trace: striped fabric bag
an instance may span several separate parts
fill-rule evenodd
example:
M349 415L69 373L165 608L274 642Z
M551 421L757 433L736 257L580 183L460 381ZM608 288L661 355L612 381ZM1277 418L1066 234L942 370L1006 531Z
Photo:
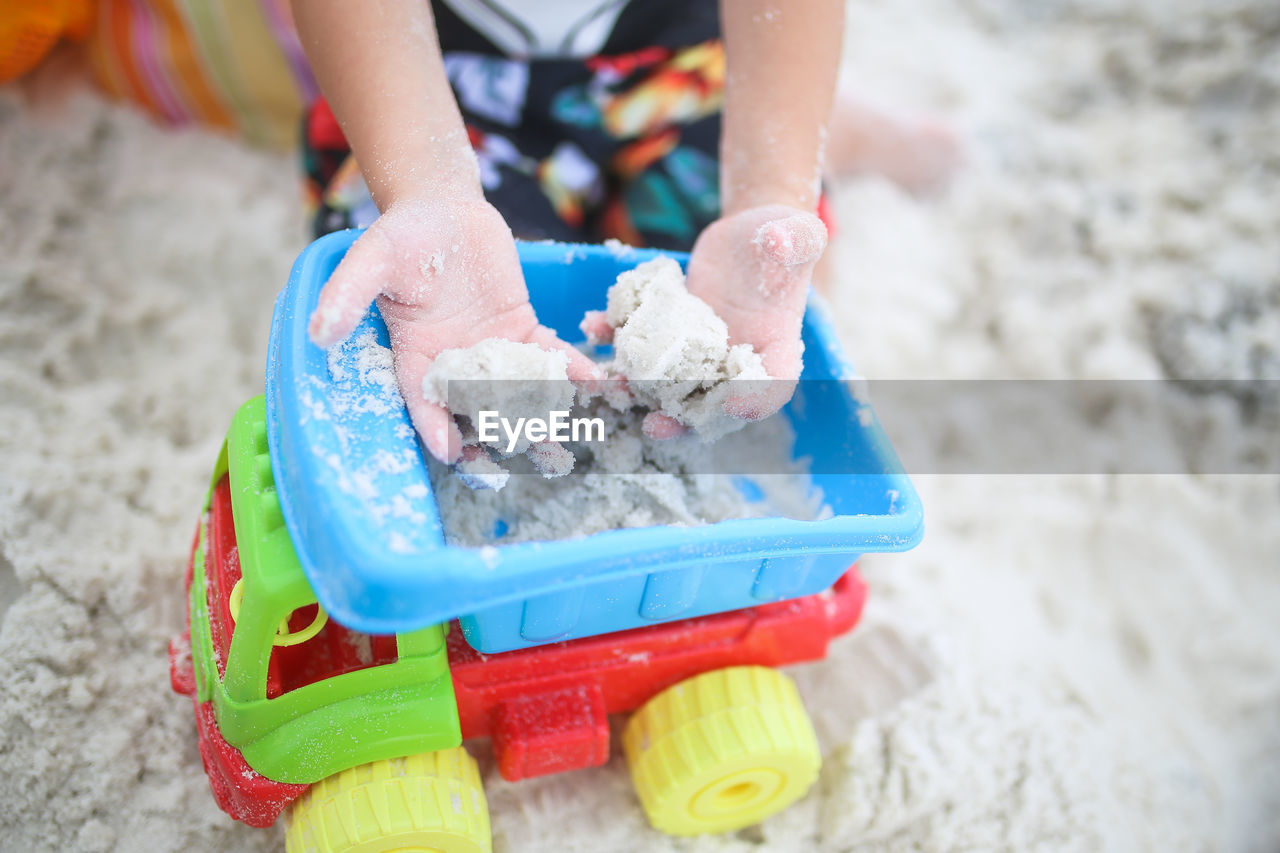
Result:
M260 145L286 149L297 144L299 122L304 108L319 94L295 32L287 0L5 0L0 5L0 56L16 60L0 68L0 81L27 71L62 37L83 43L95 80L108 95L137 104L161 120L172 125L200 124L228 130Z

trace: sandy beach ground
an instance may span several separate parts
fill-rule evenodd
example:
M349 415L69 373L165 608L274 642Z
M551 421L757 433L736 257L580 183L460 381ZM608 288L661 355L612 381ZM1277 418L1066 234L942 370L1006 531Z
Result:
M828 661L792 669L815 720L826 760L820 782L804 801L761 826L722 838L671 840L647 828L619 755L604 768L516 784L500 781L487 748L479 747L498 850L862 851L1043 850L1276 851L1280 842L1280 479L1192 474L1157 476L918 476L929 532L918 550L863 562L873 595L861 628L835 644ZM13 91L0 93L0 849L17 851L282 850L282 832L237 826L216 808L199 763L190 704L169 692L165 643L182 625L181 571L212 461L234 408L261 388L270 305L304 239L295 162L200 133L163 131L132 112L85 97L60 119L28 116ZM951 115L969 144L969 167L945 198L921 203L877 179L835 188L840 225L831 302L856 364L870 378L1280 378L1280 6L1268 0L902 0L851 5L844 75L865 93ZM1220 393L1188 401L1186 427L1207 444L1268 415ZM1274 442L1256 447L1261 459L1280 455Z

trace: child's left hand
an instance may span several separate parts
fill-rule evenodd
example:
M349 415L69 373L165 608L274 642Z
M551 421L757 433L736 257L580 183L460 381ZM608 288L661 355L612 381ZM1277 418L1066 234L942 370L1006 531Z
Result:
M827 228L815 214L777 204L750 208L717 220L704 230L693 247L687 274L688 291L708 303L728 326L730 345L749 343L761 357L772 381L751 384L749 391L729 397L724 408L729 415L747 420L760 420L778 411L792 396L802 368L801 325L814 268L827 244ZM645 417L644 432L654 438L669 438L686 432L684 426L668 416L654 412Z

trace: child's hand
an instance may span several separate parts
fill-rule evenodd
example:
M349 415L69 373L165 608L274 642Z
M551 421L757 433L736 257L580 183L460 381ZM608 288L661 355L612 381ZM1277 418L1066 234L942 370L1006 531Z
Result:
M778 411L791 398L802 367L801 326L813 270L827 243L827 228L816 215L783 205L769 205L747 209L719 219L704 230L693 247L688 268L687 284L689 292L707 302L728 327L730 345L749 343L762 358L770 382L744 382L744 390L729 397L725 404L726 414L747 420L760 420ZM662 413L651 412L642 424L646 434L659 440L685 434L686 426Z
M564 351L569 357L569 379L580 383L601 377L594 363L538 323L529 301L512 234L499 212L481 198L462 201L411 201L393 205L354 243L323 290L308 329L314 343L327 348L349 336L374 298L389 331L398 383L413 423L431 455L449 465L457 461L462 453L461 434L447 409L424 400L421 380L435 358L443 350L468 347L486 338L499 337Z
M816 215L780 204L747 209L715 221L702 232L693 248L688 269L688 290L709 304L728 325L731 345L749 343L760 355L771 379L765 388L753 383L750 392L730 397L724 408L729 415L755 421L777 412L791 398L802 367L801 325L813 271L827 244L827 228Z

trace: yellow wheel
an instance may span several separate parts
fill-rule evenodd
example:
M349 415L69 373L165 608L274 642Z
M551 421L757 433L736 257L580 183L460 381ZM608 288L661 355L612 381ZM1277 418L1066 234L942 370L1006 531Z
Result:
M766 667L743 666L705 673L675 685L653 698L629 721L623 737L623 746L639 798L653 827L673 835L725 832L754 824L792 804L808 790L816 778L821 761L814 730L793 683L787 676Z
M414 853L491 853L490 819L476 763L461 746L431 753L379 761L349 769L317 783L293 805L286 837L287 853Z

